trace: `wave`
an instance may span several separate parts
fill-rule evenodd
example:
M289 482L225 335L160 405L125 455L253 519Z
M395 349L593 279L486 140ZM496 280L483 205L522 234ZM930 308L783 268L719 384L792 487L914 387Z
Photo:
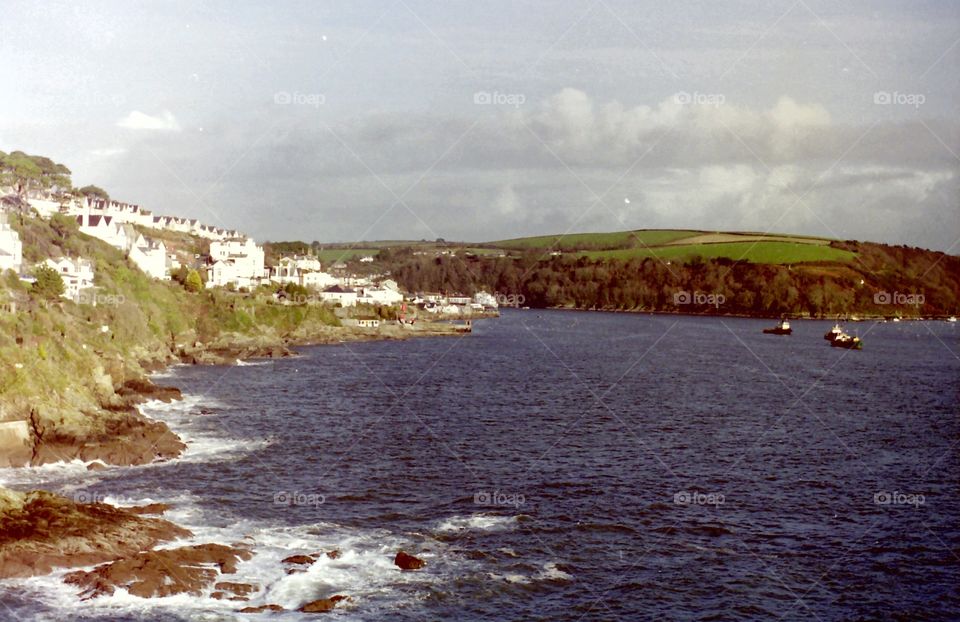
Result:
M453 516L439 521L434 528L435 531L443 533L456 532L468 530L491 531L511 529L515 528L519 523L522 515L505 516L480 513L467 516Z

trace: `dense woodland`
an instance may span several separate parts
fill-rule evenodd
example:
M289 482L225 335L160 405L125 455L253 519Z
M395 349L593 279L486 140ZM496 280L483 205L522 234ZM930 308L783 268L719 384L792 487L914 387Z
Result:
M849 315L914 317L953 315L960 311L960 258L922 249L845 241L834 245L859 253L855 261L848 263L821 263L786 265L754 264L723 259L667 263L655 258L627 260L597 260L569 255L545 258L542 252L530 251L519 257L450 256L428 257L401 248L381 251L379 259L401 286L411 291L438 291L472 293L482 289L532 307L549 307L766 316L791 316L829 317Z

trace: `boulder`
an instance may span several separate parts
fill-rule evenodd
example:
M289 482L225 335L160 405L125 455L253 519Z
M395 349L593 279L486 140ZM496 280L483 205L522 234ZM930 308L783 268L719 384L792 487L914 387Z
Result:
M303 564L308 565L312 564L316 561L315 557L308 555L299 554L290 556L282 560L282 563L297 564Z
M319 599L308 603L300 607L298 611L306 613L318 613L332 611L337 604L342 601L349 600L349 597L342 595L335 595L328 598Z
M266 605L246 607L238 611L241 613L260 613L268 611L285 611L284 607L274 604L266 604Z
M169 504L161 503L152 503L144 505L125 508L131 512L140 515L160 515L166 512L170 508Z
M416 570L422 568L427 565L425 561L409 554L402 550L400 550L397 554L394 561L395 565L396 565L403 570Z

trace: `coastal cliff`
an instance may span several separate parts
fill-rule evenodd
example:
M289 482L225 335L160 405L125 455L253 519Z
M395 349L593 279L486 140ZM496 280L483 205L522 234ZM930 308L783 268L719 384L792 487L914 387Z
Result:
M164 423L146 419L137 410L137 404L150 399L174 400L180 397L176 388L155 386L147 376L173 363L202 364L233 364L242 359L292 356L291 347L298 345L450 333L447 327L418 326L416 331L388 327L374 331L341 326L332 308L314 303L291 304L277 301L267 292L234 292L217 289L192 292L176 281L154 280L136 268L123 253L99 240L80 233L74 222L55 216L49 220L20 215L10 222L24 241L24 261L35 264L50 256L85 257L95 264L95 304L84 304L42 295L9 270L0 277L0 467L34 465L78 459L116 465L136 465L177 457L186 447Z

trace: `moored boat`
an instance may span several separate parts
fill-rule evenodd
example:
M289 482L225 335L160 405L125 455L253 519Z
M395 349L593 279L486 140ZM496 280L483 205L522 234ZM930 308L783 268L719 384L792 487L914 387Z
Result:
M862 349L862 342L859 337L852 336L842 332L837 337L831 340L831 347L839 347L849 349Z
M763 334L789 335L792 333L792 329L788 320L784 318L785 319L781 319L777 326L771 328L767 328L763 329Z
M839 336L844 334L839 324L835 324L833 328L832 328L824 335L824 339L832 342Z

